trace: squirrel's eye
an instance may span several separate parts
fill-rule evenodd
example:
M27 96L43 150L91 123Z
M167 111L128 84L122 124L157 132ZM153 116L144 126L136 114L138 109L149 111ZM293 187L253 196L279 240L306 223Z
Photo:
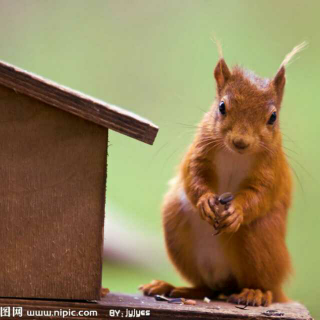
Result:
M268 121L268 124L271 125L276 121L277 115L275 111L271 114L271 115Z
M226 111L225 104L222 100L219 105L219 110L222 115L225 115L226 113Z

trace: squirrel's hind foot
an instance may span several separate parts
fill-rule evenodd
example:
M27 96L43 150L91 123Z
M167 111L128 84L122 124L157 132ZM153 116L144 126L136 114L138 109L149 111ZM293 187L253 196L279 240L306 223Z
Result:
M168 297L176 298L197 299L202 299L206 297L210 297L213 295L213 291L211 289L204 287L176 287L164 281L157 280L153 280L150 284L143 285L138 288L144 293L142 294L149 296L160 295L164 295Z
M242 304L248 306L265 306L265 307L269 306L272 302L273 297L272 296L272 292L270 291L263 292L259 289L251 289L245 288L238 294L233 294L228 298L228 302L239 304Z
M141 285L138 289L142 291L144 295L148 296L161 295L169 296L170 292L174 289L174 286L166 282L159 280L154 280L149 283L150 284Z

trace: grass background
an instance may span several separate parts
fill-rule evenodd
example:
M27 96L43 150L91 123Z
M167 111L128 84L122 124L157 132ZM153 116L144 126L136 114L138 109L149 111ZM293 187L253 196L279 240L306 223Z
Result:
M160 126L160 132L154 146L149 146L111 131L109 153L108 202L116 206L122 214L126 224L132 226L141 233L161 236L160 205L167 183L187 146L192 140L193 130L190 126L196 125L212 101L215 93L212 71L218 57L217 49L210 38L214 35L222 41L225 58L229 65L239 63L263 76L270 77L274 75L284 56L297 44L305 40L309 42L309 48L301 53L287 70L287 84L281 117L281 123L290 162L297 174L294 204L290 214L287 241L293 260L295 273L287 287L288 296L304 303L316 319L320 314L320 305L317 300L320 293L319 250L319 211L318 207L320 171L319 152L320 120L320 98L317 94L319 85L320 25L318 15L320 3L315 1L270 1L158 0L93 0L89 1L79 0L0 0L0 59L11 63L78 90L128 109L150 119ZM182 283L173 269L165 259L161 268L155 272L146 268L105 262L103 283L114 291L135 292L138 285L156 277Z

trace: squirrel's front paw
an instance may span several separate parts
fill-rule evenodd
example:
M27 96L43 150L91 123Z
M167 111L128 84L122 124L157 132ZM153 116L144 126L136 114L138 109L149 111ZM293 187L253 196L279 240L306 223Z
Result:
M228 233L232 233L237 232L239 228L243 221L243 212L241 207L233 203L229 204L231 205L226 205L225 210L221 213L219 217L218 222L215 226L217 233L215 234L224 233L222 232Z
M197 208L200 214L200 217L207 222L212 225L215 225L216 221L216 218L219 211L219 205L218 196L212 193L207 193L200 197L200 198L197 204Z

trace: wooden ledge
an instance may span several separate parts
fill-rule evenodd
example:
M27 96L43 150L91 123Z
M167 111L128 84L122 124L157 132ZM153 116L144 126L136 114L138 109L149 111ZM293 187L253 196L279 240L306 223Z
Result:
M83 316L65 316L64 319L120 319L124 318L157 319L222 319L226 320L237 319L255 319L262 320L271 319L294 320L313 320L307 309L299 303L293 302L282 304L273 304L269 307L247 307L247 310L237 309L235 305L224 302L218 301L207 303L199 300L195 306L185 305L170 304L166 302L159 302L151 297L145 297L138 295L132 295L116 294L110 293L100 301L88 302L54 301L19 299L0 299L0 307L11 307L11 316L14 307L23 307L23 316L16 319L31 319L30 312L27 316L27 311L37 310L39 313L43 310L47 311L74 311L78 313L80 311L97 311L97 315ZM59 319L63 316L57 317L47 315L46 317L40 316L33 316L32 319Z

